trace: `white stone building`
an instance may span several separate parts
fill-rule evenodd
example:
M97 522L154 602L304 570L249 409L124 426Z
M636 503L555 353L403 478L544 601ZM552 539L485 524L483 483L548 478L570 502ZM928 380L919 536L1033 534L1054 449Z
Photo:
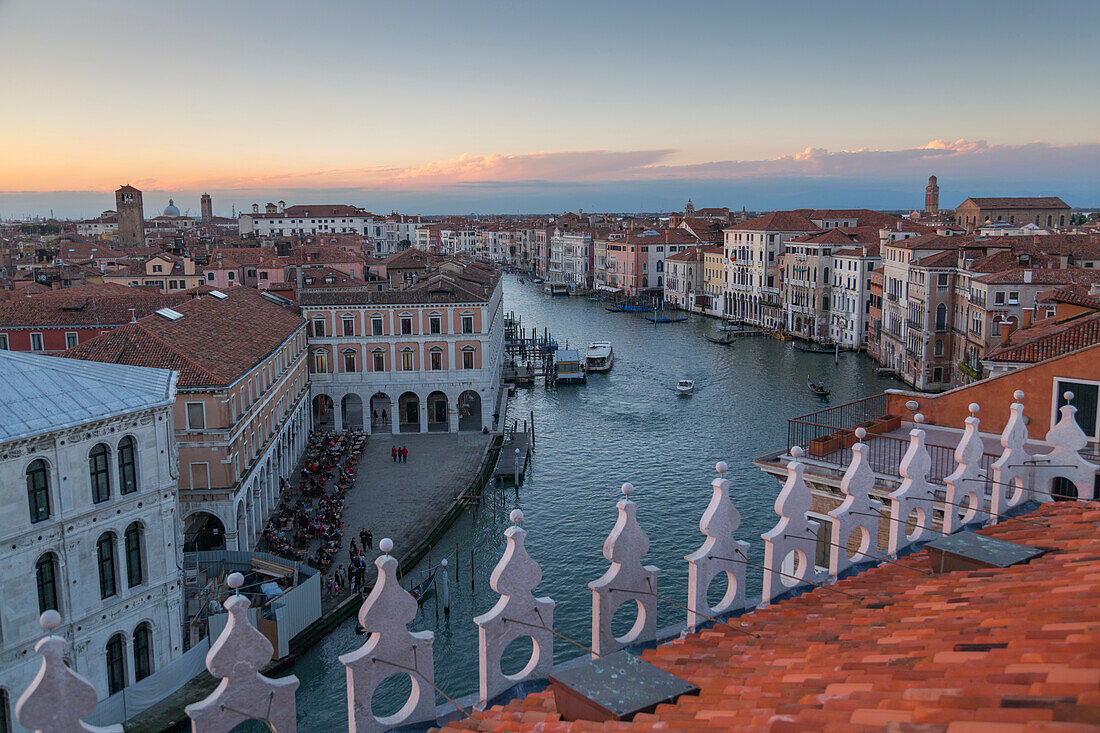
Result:
M870 302L870 273L880 262L877 244L852 247L833 251L832 285L829 321L829 339L844 348L855 349L865 348Z
M238 218L238 227L240 235L255 235L261 237L342 233L364 235L377 248L380 242L384 248L387 236L386 219L354 206L343 204L317 204L286 206L280 204L266 204L264 212L260 212L259 205L253 204L251 213L241 213Z
M819 230L819 227L799 212L777 211L724 229L726 284L721 313L725 315L770 328L782 328L785 322L783 308L780 300L779 259L784 252L786 241Z
M93 683L100 700L148 676L182 653L182 542L177 504L178 469L172 418L177 376L171 371L3 351L0 355L0 469L6 510L0 518L0 560L5 570L0 582L4 599L0 612L0 730L13 730L12 708L19 693L28 686L42 662L33 650L42 633L38 618L45 609L58 609L63 624L54 631L68 639L71 666Z

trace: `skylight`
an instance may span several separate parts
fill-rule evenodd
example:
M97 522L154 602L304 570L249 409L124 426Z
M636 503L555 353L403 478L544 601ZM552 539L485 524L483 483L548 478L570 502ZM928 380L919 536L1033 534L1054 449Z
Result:
M227 294L218 290L212 290L208 292L211 296L221 300L224 300L228 298Z
M182 313L166 307L155 311L157 315L171 321L178 321L184 317Z

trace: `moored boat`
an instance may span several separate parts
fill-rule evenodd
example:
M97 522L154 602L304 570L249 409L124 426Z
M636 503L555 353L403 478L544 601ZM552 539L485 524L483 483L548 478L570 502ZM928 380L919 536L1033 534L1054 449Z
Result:
M612 367L614 358L612 346L610 342L593 342L588 345L585 355L585 362L586 370L590 372L607 371Z
M554 355L554 383L582 383L586 381L586 375L583 358L578 350L568 350L558 349Z
M715 338L709 335L705 335L706 340L712 343L726 346L734 344L737 340L733 335L728 335L722 338Z

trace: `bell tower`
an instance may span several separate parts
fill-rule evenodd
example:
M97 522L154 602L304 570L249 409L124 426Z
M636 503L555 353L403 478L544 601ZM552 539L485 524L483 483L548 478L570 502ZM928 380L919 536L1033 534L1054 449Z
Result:
M928 184L925 190L925 197L924 214L929 215L935 215L939 213L939 187L937 183L937 177L933 175L928 178Z
M203 193L200 199L200 205L201 221L205 223L210 222L213 216L212 211L212 201L211 196L207 193Z
M144 245L144 221L142 195L141 191L129 185L125 185L116 190L116 209L119 243L123 245Z

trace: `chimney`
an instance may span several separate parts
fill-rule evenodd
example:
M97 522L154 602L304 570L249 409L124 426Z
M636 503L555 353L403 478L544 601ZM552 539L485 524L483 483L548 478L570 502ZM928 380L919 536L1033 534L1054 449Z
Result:
M1023 329L1031 328L1033 318L1034 310L1033 308L1022 308L1022 322L1020 328Z
M1031 269L1026 269L1023 274L1023 281L1026 285L1026 283L1031 283L1033 274Z
M1005 318L1000 321L1001 327L1000 345L1004 346L1008 343L1011 336L1017 329L1016 320Z
M896 228L898 232L902 231L902 223L900 220L896 223Z

